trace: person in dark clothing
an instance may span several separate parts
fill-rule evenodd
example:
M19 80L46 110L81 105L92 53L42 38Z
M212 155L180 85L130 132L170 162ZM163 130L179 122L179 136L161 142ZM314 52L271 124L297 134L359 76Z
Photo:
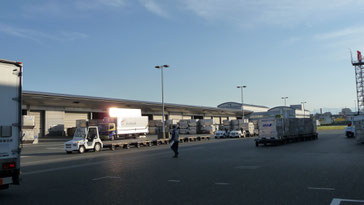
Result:
M177 158L179 153L178 152L179 135L179 131L177 127L178 126L173 126L172 134L170 142L171 146L171 148L174 152L174 158Z

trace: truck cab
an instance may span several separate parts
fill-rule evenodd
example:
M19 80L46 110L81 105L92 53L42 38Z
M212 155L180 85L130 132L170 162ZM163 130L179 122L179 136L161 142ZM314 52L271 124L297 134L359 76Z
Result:
M86 151L90 150L94 150L96 152L101 151L102 147L103 149L103 144L100 138L98 128L97 126L90 126L88 127L80 127L76 128L76 130L72 140L69 141L64 143L64 147L67 154L69 154L73 152L73 151L77 151L82 154Z

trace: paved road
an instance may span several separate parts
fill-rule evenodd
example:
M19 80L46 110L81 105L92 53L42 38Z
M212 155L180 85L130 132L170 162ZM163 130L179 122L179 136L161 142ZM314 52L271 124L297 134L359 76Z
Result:
M271 204L338 204L364 204L352 202L340 202L341 199L364 200L364 145L357 145L354 139L346 139L341 131L320 131L319 140L303 142L273 147L255 147L252 139L213 140L201 143L182 144L180 148L181 157L177 159L171 157L172 153L168 146L152 147L136 149L79 154L68 155L64 154L62 146L59 142L53 142L25 147L22 160L23 170L23 183L19 186L13 186L8 190L0 192L0 204L126 204Z

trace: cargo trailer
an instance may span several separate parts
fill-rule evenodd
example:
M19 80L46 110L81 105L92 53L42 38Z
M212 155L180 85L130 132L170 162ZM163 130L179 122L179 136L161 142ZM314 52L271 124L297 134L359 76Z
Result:
M257 147L260 144L266 145L271 144L275 145L280 144L285 144L290 142L310 140L318 139L318 135L316 130L316 126L313 120L309 118L267 118L263 119L260 119L258 123L259 129L259 137L255 141Z
M0 106L0 175L0 189L7 189L10 184L20 184L20 156L21 150L20 146L22 135L21 127L22 125L22 116L21 112L22 102L22 63L4 60L0 60L0 91L1 95Z

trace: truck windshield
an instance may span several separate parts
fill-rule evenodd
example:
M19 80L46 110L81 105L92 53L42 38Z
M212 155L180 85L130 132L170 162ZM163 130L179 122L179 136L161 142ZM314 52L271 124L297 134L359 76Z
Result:
M74 138L85 138L86 136L86 128L77 128L74 134Z

